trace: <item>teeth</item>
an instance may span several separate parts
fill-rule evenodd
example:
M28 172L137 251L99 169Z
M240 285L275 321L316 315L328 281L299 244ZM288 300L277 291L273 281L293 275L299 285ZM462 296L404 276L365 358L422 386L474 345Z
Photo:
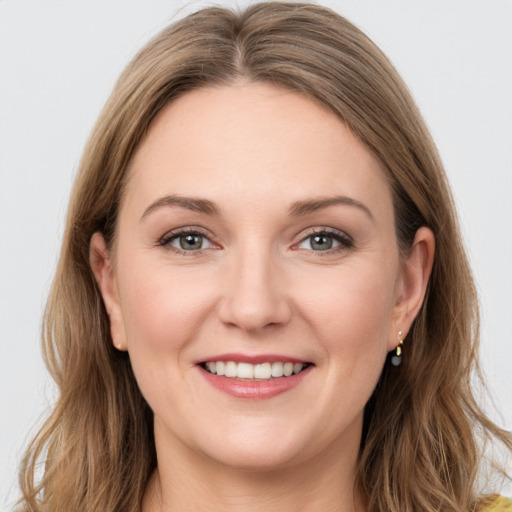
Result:
M252 364L244 363L238 363L237 368L237 377L247 379L253 379L254 377L254 367Z
M225 363L221 361L218 362L212 364L216 366L216 368L215 373L220 376L224 375L225 373ZM213 371L212 372L213 374Z
M276 362L272 364L272 366L271 373L272 377L281 377L284 375L283 368L283 363L279 362Z
M237 366L235 362L231 361L225 363L225 376L228 377L237 377Z
M258 380L268 380L272 378L288 377L292 375L300 373L307 365L300 363L284 362L264 363L255 365L243 362L237 363L233 361L223 362L225 361L218 361L214 362L207 362L204 366L206 370L213 374L232 378Z
M260 364L254 365L254 378L257 379L270 379L271 375L271 364L269 363L262 363L264 364Z

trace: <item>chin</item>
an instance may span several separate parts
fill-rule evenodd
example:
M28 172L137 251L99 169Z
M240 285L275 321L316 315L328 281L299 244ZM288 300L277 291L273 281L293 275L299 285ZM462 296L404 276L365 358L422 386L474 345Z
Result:
M229 425L230 428L221 428L208 439L208 445L203 444L203 452L212 460L223 466L250 472L268 472L288 468L305 463L319 454L327 451L338 442L338 437L335 432L325 428L320 430L306 422L296 421L293 429L293 420L284 421L282 418L272 421L260 418L259 421L241 422Z
M293 449L291 447L279 448L264 446L264 443L253 443L252 446L231 446L219 453L209 453L210 458L217 463L225 467L234 469L238 471L253 472L269 472L287 468L300 463L302 458L303 452L300 447Z

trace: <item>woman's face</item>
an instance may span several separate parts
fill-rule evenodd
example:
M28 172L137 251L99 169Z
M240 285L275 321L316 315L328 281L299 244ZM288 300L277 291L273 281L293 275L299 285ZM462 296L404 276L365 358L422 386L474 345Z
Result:
M300 94L260 83L198 89L169 104L156 118L136 152L120 210L113 253L108 257L100 235L93 236L93 266L109 312L114 342L127 348L140 389L154 412L157 447L204 455L226 465L249 468L277 468L340 452L357 454L361 432L363 409L378 380L388 351L398 345L397 331L408 331L414 312L411 283L406 262L400 260L395 233L392 197L382 167L366 147L333 115Z

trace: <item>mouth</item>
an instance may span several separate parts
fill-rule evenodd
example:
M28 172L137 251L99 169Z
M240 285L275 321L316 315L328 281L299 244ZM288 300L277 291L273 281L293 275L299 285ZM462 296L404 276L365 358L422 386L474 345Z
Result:
M276 379L288 378L301 373L312 365L308 362L295 362L283 360L285 361L264 362L256 364L247 362L225 361L206 361L199 364L202 369L213 375L222 376L231 379L250 381L268 381Z
M225 354L219 355L213 355L207 359L196 361L196 366L200 371L206 382L219 391L236 399L251 400L262 400L272 398L292 390L297 387L312 374L315 364L311 362L302 360L288 355L268 354L251 355L238 353Z

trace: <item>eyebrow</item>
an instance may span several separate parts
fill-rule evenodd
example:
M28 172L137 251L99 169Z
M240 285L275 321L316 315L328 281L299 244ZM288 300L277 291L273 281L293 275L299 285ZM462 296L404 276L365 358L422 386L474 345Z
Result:
M369 208L362 203L356 200L346 196L333 196L335 197L330 197L294 202L289 209L289 214L296 216L303 216L331 206L339 205L343 205L355 207L362 211L373 221L375 220L373 215Z
M172 207L176 206L196 212L203 213L214 216L220 216L220 209L211 201L206 199L173 195L169 195L158 199L149 205L144 211L141 217L142 220L156 210L165 207ZM293 202L289 209L289 214L295 216L304 216L329 207L337 205L342 205L355 207L361 210L372 220L374 220L373 215L368 207L356 200L346 196L336 196Z
M220 216L220 211L214 203L208 200L199 198L179 196L175 195L169 195L158 199L149 205L144 211L141 217L141 221L150 214L156 210L165 207L171 207L176 206L197 212L215 216Z

